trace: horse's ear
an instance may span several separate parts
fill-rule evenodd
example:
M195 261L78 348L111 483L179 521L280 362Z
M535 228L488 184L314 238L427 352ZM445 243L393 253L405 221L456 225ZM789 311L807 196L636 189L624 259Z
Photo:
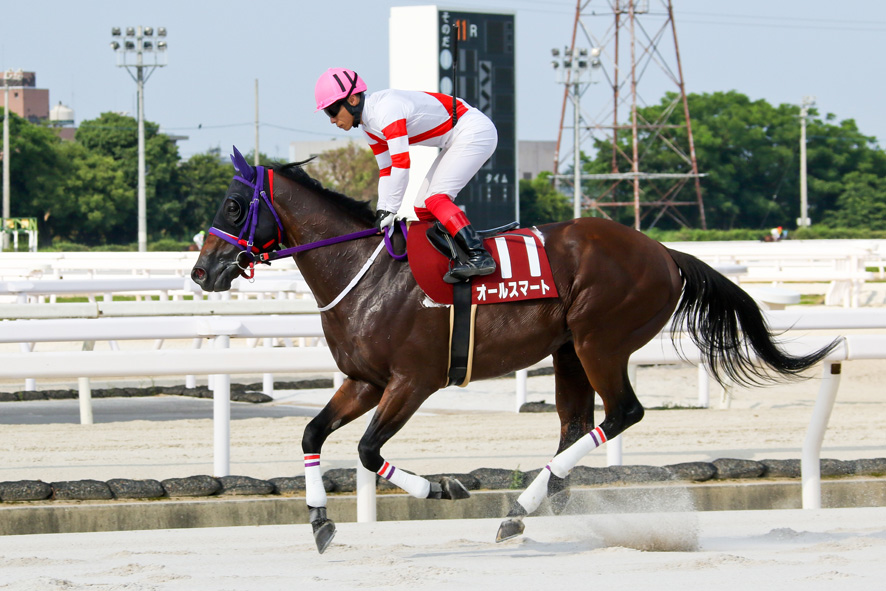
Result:
M256 174L255 170L245 159L235 146L233 146L233 155L230 157L235 168L244 179L250 182L254 180Z

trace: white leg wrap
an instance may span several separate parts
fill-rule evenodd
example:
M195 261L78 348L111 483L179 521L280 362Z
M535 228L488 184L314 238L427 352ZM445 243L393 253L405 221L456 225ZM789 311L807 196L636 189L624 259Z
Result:
M423 499L427 498L430 491L430 482L425 478L397 469L386 461L383 466L377 473L414 497Z
M605 435L599 426L581 438L569 447L553 458L549 465L552 473L561 478L565 478L571 470L583 457L606 441Z
M536 510L546 496L547 490L547 485L550 478L551 472L547 465L536 477L518 498L517 501L529 515Z
M549 464L545 467L519 497L517 501L529 515L535 511L547 494L547 486L551 473L560 478L565 478L578 462L588 453L606 442L607 438L600 427L596 428L584 436L553 458Z
M305 472L306 502L309 507L325 507L327 503L327 498L324 486L322 480L319 458L319 454L305 454Z

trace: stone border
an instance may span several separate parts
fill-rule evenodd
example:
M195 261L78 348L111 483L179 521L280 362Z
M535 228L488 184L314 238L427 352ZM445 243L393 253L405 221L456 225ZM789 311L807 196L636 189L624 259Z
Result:
M143 397L159 395L175 395L200 398L212 398L214 393L205 386L187 388L183 385L163 387L162 386L91 389L91 398L132 397ZM52 390L16 391L10 392L0 391L0 402L47 400L78 399L79 394L77 389L50 389ZM263 383L240 384L230 383L231 401L257 403L271 402L273 398L263 393ZM301 378L293 381L274 382L274 390L325 389L333 389L333 380L329 378ZM522 406L519 412L554 412L556 407L543 401L538 403L527 403ZM528 372L528 376L553 375L553 368L542 368ZM510 374L504 378L515 376Z
M50 483L32 480L0 482L0 502L121 500L132 499L155 500L169 498L226 496L287 495L302 495L305 489L304 476L284 477L262 480L245 476L212 477L207 475L161 480L112 479L106 482L95 480L64 481ZM640 465L597 468L576 466L568 478L571 486L631 485L679 481L686 482L773 478L800 479L800 460L767 460L719 459L712 462L688 462L661 467ZM540 472L487 468L480 468L466 474L445 474L457 478L470 490L516 490L524 488ZM886 477L886 458L847 460L821 459L821 477L834 478L855 476ZM324 489L329 493L356 493L356 469L330 469L323 474ZM399 490L384 479L376 477L378 492ZM444 474L425 475L431 481L438 481Z
M91 398L132 397L145 397L159 395L174 395L201 398L212 398L214 393L205 386L187 388L183 385L162 387L162 386L91 389ZM0 392L0 402L77 399L79 394L77 389L50 389L52 390ZM274 399L262 392L263 383L241 384L231 383L230 388L232 401L256 403L270 402ZM274 383L274 390L285 390L333 388L332 378L307 378L300 380Z

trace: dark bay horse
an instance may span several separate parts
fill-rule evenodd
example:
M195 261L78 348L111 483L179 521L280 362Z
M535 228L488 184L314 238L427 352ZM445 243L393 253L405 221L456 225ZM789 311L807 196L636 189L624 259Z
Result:
M546 496L565 497L565 477L585 454L641 420L645 412L627 379L630 355L658 334L673 317L698 347L716 379L755 384L793 377L821 360L836 343L802 357L789 356L776 345L755 302L743 290L699 260L687 254L671 250L628 227L593 217L539 226L560 298L482 305L477 309L472 380L499 377L553 355L557 406L561 428L556 455L519 498L498 531L498 542L523 532L523 517L535 511ZM301 168L300 163L254 168L234 156L239 175L232 182L191 276L206 291L224 291L255 262L279 253L292 256L321 308L340 298L340 302L322 313L322 324L329 347L346 379L321 412L306 427L302 442L305 459L306 495L318 550L323 553L335 532L334 523L328 518L320 468L320 451L332 432L376 407L375 413L358 445L360 463L416 497L436 499L459 499L469 495L455 478L432 482L391 465L381 455L382 446L397 433L430 395L447 385L449 316L448 308L428 305L407 264L384 253L367 266L383 237L372 230L374 215L368 205L324 188ZM594 421L594 392L603 400L605 419L597 425ZM366 272L349 292L345 290L362 267ZM358 238L337 242L331 239L343 236Z

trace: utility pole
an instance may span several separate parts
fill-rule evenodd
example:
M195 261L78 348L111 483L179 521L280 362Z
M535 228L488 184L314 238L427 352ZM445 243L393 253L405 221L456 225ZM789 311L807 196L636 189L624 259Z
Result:
M797 226L801 228L811 226L811 221L808 215L807 182L806 132L806 121L810 107L815 106L815 97L811 96L804 96L801 103L800 116L801 131L800 138L800 216L797 220Z
M11 191L10 174L10 157L11 155L9 133L10 109L9 90L10 82L15 80L20 83L23 78L23 74L22 70L15 70L9 69L4 74L4 94L3 145L3 159L2 170L3 174L2 197L2 226L0 226L0 236L2 236L2 243L0 243L0 250L6 250L9 246L9 236L5 231L6 220L10 217L10 195Z
M258 79L255 79L255 143L254 166L258 167L260 163L259 160L259 92Z

